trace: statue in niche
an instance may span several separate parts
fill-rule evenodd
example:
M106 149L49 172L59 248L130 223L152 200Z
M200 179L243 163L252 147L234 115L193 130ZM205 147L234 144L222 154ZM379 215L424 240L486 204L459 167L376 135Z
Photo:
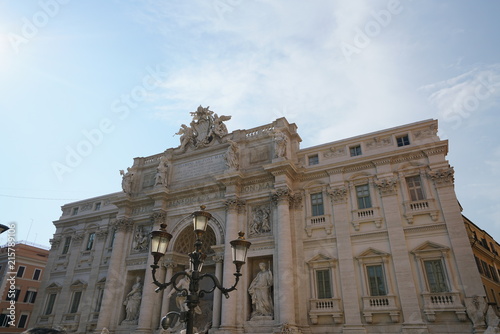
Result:
M228 140L229 146L225 156L226 164L229 169L238 170L239 168L239 164L238 160L239 156L239 151L237 145L234 141L230 140Z
M266 264L262 262L263 263L259 263L259 267L261 270L256 276L250 285L248 289L248 293L250 294L252 302L252 311L251 318L262 316L273 316L274 310L272 298L271 293L271 288L273 285L273 276L271 271L266 269Z
M142 295L142 282L141 277L137 276L136 279L136 283L132 286L131 290L127 295L123 303L126 308L126 313L125 322L135 322L138 320Z
M275 144L275 157L277 158L281 157L285 157L286 153L287 138L285 134L280 130L276 129L273 133L274 140Z
M166 187L167 186L168 166L168 162L166 158L161 156L160 160L155 177L155 185L162 185Z
M120 175L122 175L122 188L124 192L128 195L130 195L131 194L133 177L134 177L134 174L131 168L129 167L128 166L127 171L125 174L124 170L120 170Z
M149 234L146 230L145 232L144 226L138 226L136 232L134 236L134 250L139 251L147 251L149 246Z
M270 208L266 206L262 206L253 209L253 218L250 227L249 231L249 235L256 236L271 232L270 209Z

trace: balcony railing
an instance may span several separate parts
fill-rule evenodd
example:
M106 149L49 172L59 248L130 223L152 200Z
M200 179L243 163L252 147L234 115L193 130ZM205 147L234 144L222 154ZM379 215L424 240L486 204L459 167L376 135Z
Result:
M374 223L377 228L380 228L382 225L382 218L380 212L380 208L376 207L371 208L352 210L352 223L355 230L359 231L361 223Z
M431 322L435 321L435 312L441 312L450 311L455 312L457 316L460 321L466 321L467 319L465 307L462 302L460 296L459 292L445 292L443 293L423 293L422 295L424 303L424 312L427 316L427 320Z
M312 235L312 231L318 229L324 229L326 233L328 235L332 233L333 228L333 224L330 215L323 215L319 216L316 216L308 217L306 222L306 226L305 229L308 236L311 237Z
M439 213L436 207L435 200L433 199L423 199L425 200L412 201L408 201L404 202L404 206L405 216L409 224L413 224L413 217L416 215L422 215L429 214L433 221L437 221Z
M318 317L323 316L331 316L336 324L341 323L343 318L343 315L341 307L341 298L330 298L328 299L310 299L310 310L309 315L312 323L317 325L318 321Z
M373 314L381 313L385 313L389 314L393 322L399 322L399 316L400 312L399 308L397 304L397 296L388 295L386 296L370 296L362 297L363 305L363 314L365 319L368 323L372 323L373 319Z

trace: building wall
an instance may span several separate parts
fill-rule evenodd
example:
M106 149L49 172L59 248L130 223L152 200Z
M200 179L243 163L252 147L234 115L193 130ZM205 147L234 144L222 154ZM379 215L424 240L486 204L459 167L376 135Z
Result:
M2 328L0 332L5 333L21 333L27 329L28 322L31 318L33 308L36 301L39 297L41 283L49 252L48 250L23 243L18 243L13 247L4 247L0 249L0 297L0 308L2 316ZM11 310L14 311L15 318L14 322L15 326L8 324L14 319L5 317L5 315L11 315ZM17 290L16 297L12 298L14 294L13 290ZM14 269L11 269L10 265L14 265Z
M489 303L494 303L498 309L498 307L500 300L500 259L497 252L500 251L500 246L488 233L477 226L471 221L465 217L463 217L466 228L478 270L481 276L481 280Z
M205 297L195 325L201 329L211 321L213 333L269 333L281 331L311 333L471 333L473 329L478 333L485 329L484 312L487 308L478 272L470 269L475 263L453 186L453 169L446 159L448 143L437 136L437 121L429 120L303 149L296 125L282 118L261 127L229 133L217 126L217 117L202 108L190 124L197 134L185 129L180 146L150 157L135 158L132 166L123 172L122 192L65 205L54 236L48 264L50 274L43 283L41 296L31 323L45 326L62 325L78 333L99 333L104 326L113 333L151 333L157 330L161 316L177 307L169 289L155 293L151 284L143 284L139 318L129 320L124 302L137 280L150 283L153 259L148 253L148 233L164 222L173 238L157 273L158 280L169 280L174 273L187 267L186 253L192 250L194 239L190 224L190 214L204 204L212 215L206 239L208 257L203 270L213 273L228 287L234 280L229 243L241 229L252 244L238 289L226 300L218 290ZM253 317L251 299L246 289L258 272L261 261L272 270L273 276L272 296L274 301L274 315Z

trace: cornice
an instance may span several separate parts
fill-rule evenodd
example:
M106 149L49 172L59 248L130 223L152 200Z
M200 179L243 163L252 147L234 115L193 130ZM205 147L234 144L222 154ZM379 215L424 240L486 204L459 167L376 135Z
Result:
M405 234L417 233L426 232L440 231L445 231L447 230L446 225L445 223L438 223L436 224L429 225L410 227L405 227L404 230Z

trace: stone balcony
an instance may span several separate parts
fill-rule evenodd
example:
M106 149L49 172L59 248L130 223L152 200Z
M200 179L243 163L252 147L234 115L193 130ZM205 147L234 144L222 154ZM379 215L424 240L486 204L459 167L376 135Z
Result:
M379 207L371 207L373 208L360 209L351 211L352 215L352 224L355 230L358 231L360 230L360 224L367 223L372 223L378 228L381 228L383 219L381 215L381 211Z
M404 215L409 224L413 223L414 216L419 215L426 215L426 214L430 215L433 221L437 221L439 216L439 212L437 209L436 203L434 199L423 199L425 200L413 201L407 201L403 203L404 209Z
M373 314L389 314L391 318L392 322L399 322L400 310L397 303L397 297L392 295L388 295L384 296L368 296L362 297L363 305L363 315L367 323L373 323Z
M429 322L434 322L436 318L436 312L455 312L455 313L460 321L466 321L467 319L466 311L465 307L461 301L459 292L445 292L443 293L422 293L422 296L424 304L424 312Z
M327 235L331 234L333 230L333 226L332 219L330 215L323 215L319 216L315 216L309 217L306 220L306 225L305 230L309 238L310 237L312 236L312 231L315 230L324 230Z
M340 298L329 298L327 299L310 299L310 308L309 315L310 319L313 324L317 324L319 316L324 316L333 317L334 323L338 324L342 323L343 318L343 314L341 306L342 304Z

